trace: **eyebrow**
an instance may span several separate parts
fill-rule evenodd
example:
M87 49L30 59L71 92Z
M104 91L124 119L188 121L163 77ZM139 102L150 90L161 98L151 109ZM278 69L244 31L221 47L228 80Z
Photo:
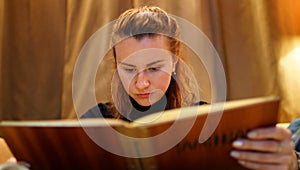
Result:
M163 60L158 60L153 62L152 62L146 65L147 67L152 65L155 64L165 61ZM135 67L135 65L129 64L130 63L120 62L120 64L132 67Z

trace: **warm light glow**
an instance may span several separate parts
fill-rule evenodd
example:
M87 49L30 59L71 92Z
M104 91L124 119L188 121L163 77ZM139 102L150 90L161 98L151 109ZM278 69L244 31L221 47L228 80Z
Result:
M300 46L297 46L297 47L293 49L293 50L280 60L280 66L285 67L283 68L288 68L288 70L293 71L293 74L297 73L300 73ZM296 74L298 75L300 74Z
M299 69L300 69L300 46L297 47L290 52L290 53L285 57L290 59L287 59L291 62L295 62L296 63L292 63L294 64L292 65L297 64Z
M291 115L291 119L295 119L300 113L300 107L299 103L300 99L300 51L300 45L299 45L290 52L284 57L280 60L279 65L279 75L280 79L279 83L281 84L282 101L282 105L284 108L285 112Z

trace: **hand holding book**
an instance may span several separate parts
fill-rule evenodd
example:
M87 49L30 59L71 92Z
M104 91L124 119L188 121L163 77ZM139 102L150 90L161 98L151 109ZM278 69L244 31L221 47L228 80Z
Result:
M234 150L230 153L232 157L236 158L240 164L248 168L253 169L297 169L297 159L294 153L294 145L291 139L291 133L289 130L282 127L268 127L264 128L261 128L250 131L247 135L247 138L235 140L233 143Z

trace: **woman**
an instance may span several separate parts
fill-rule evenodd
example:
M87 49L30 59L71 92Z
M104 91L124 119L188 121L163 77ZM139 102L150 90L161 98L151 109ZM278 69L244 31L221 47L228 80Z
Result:
M112 80L112 98L113 102L105 103L101 103L95 108L88 111L83 117L98 117L103 115L105 118L116 118L131 121L147 114L166 109L172 109L190 105L194 103L197 104L203 104L206 102L199 102L199 95L194 91L198 91L197 82L190 76L192 74L182 60L183 58L180 53L179 28L176 21L159 8L155 7L146 7L138 9L132 9L125 12L121 15L115 24L112 36L113 52L115 60L116 73ZM98 106L102 114L99 115Z
M100 117L122 119L128 121L133 121L142 116L166 109L170 109L205 103L201 102L196 103L199 99L193 81L190 77L184 66L180 52L179 29L176 21L165 12L157 7L142 7L128 10L120 16L115 25L112 36L113 51L115 59L116 71L112 84L112 101L108 103L101 103L84 114L81 118L91 118ZM276 127L267 127L253 130L249 132L246 139L240 139L233 142L233 146L234 150L230 153L233 158L237 159L240 164L251 169L281 169L297 169L297 159L293 149L293 144L290 131L284 128Z

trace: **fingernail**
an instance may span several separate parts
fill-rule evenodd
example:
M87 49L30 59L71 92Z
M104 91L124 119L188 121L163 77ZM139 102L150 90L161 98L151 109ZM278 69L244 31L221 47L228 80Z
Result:
M243 146L243 142L239 140L235 141L233 143L234 148L235 147L239 147Z
M257 133L255 132L250 132L246 135L250 138L255 138L257 135Z
M238 161L241 165L245 165L245 161L240 160Z
M240 153L236 151L232 151L231 150L230 155L235 158L239 158L240 157Z

